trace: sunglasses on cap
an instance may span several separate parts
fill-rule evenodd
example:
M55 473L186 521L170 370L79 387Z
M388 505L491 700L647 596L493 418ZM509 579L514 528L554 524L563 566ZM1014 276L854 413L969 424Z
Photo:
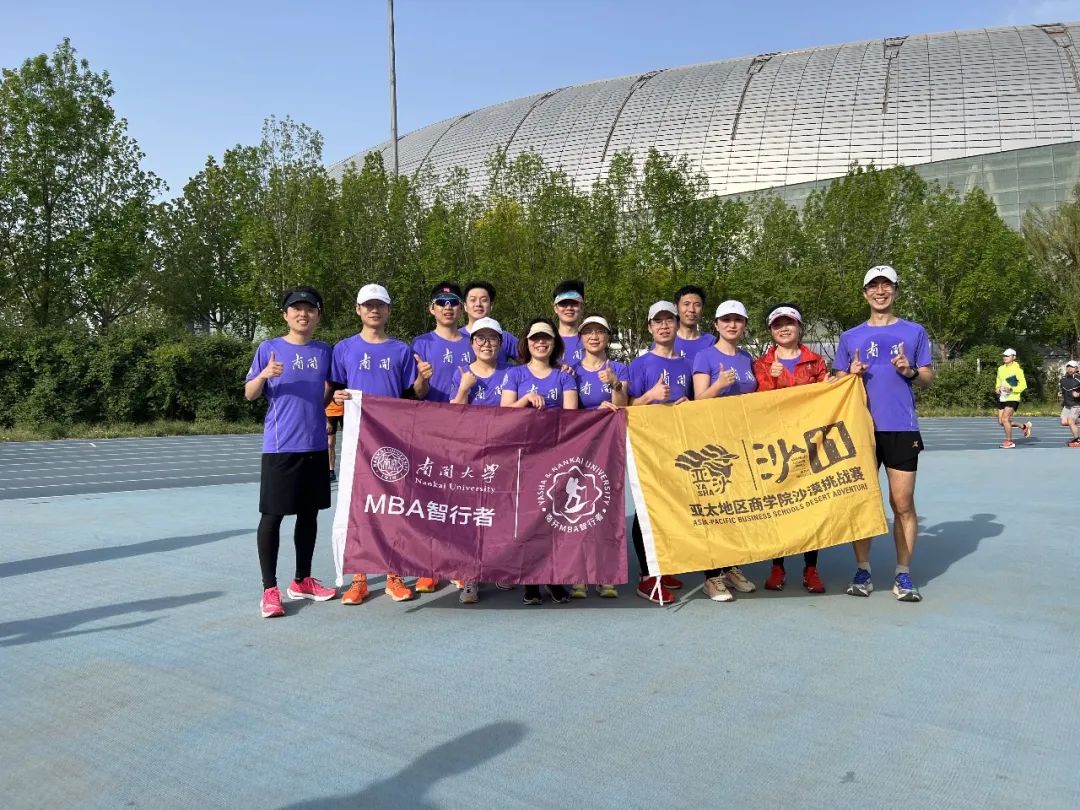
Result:
M458 305L461 303L460 299L455 296L441 296L433 299L433 304L442 307L450 307Z

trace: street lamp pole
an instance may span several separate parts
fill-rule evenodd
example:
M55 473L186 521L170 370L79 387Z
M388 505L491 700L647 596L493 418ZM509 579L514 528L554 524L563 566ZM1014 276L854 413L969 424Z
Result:
M388 0L388 21L389 55L390 107L390 117L393 175L397 177L399 169L398 148L397 117L396 74L395 40L394 33L394 5L393 0Z

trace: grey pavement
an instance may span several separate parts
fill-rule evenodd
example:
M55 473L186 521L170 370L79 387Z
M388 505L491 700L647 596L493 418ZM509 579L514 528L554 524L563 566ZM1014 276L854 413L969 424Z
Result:
M919 480L920 542L913 573L926 598L921 604L898 604L887 590L894 560L889 539L874 543L874 596L862 600L842 594L853 560L846 546L823 550L820 565L829 593L811 597L798 586L799 560L790 560L787 591L754 593L723 606L692 592L670 609L650 605L623 586L620 598L524 608L518 591L484 590L479 605L462 607L450 586L406 604L392 603L380 589L362 606L286 602L287 617L269 622L258 617L256 436L36 445L48 469L14 475L8 463L42 462L22 444L0 447L5 486L47 483L88 457L102 474L130 463L162 465L155 475L66 479L84 494L57 496L42 488L0 503L0 592L5 613L0 618L0 794L5 808L223 807L512 808L549 804L599 807L1080 807L1080 652L1076 514L1067 487L1080 463L1080 453L1063 447L1065 430L1042 419L1031 442L1004 452L989 420L927 420ZM321 515L315 574L331 581L328 511ZM253 482L190 486L229 463ZM293 558L287 523L278 576L287 582ZM154 484L144 491L93 492L106 481L119 489ZM744 569L759 584L768 571L761 562Z

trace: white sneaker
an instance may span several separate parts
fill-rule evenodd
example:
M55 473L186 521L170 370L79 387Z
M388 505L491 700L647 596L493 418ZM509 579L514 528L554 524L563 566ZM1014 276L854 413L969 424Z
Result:
M756 585L746 578L738 567L731 567L720 575L728 587L742 593L750 593L756 591Z
M703 590L707 597L713 601L724 602L734 601L734 597L725 584L722 576L717 576L706 578Z
M463 583L463 586L459 594L459 602L463 604L473 604L479 601L479 588L477 582L468 581Z

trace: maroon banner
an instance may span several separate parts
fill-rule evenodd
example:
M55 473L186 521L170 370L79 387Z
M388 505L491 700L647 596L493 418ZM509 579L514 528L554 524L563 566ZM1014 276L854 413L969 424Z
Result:
M625 502L625 414L608 411L572 411L471 407L364 396L350 493L343 565L345 574L393 572L404 575L523 584L627 582Z

